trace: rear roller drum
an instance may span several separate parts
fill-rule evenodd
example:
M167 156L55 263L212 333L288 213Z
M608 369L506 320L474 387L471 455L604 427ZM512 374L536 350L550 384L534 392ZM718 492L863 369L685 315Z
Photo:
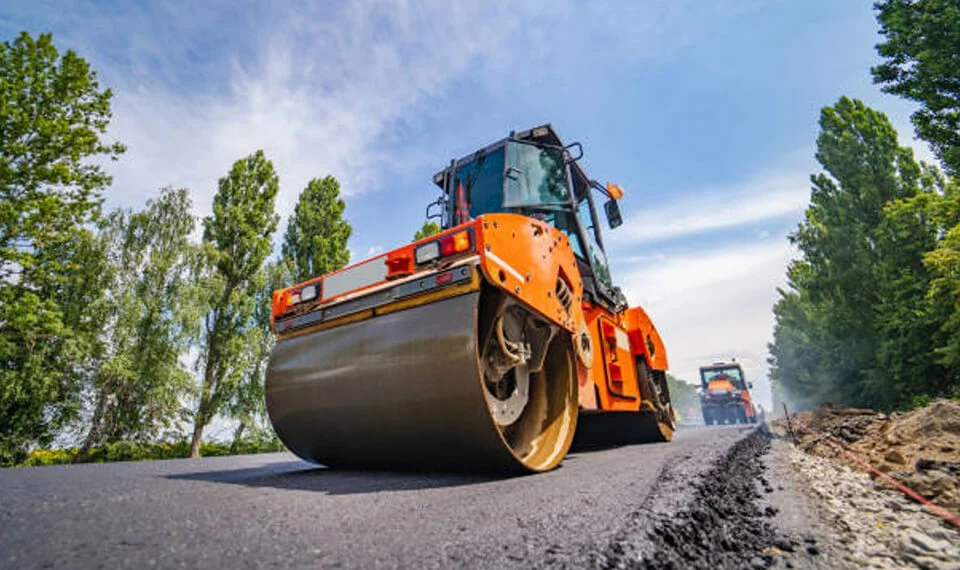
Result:
M274 349L267 372L266 397L270 418L282 442L301 458L333 467L357 468L507 472L544 471L555 467L567 453L576 427L577 403L575 357L569 334L490 288L344 325L279 341Z

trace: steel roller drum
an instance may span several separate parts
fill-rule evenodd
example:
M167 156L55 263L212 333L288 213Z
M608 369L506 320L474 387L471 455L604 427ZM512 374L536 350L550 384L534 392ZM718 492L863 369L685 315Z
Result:
M568 451L576 424L576 383L560 388L540 375L531 381L531 400L518 424L504 431L497 427L487 407L478 359L477 327L479 292L472 292L444 300L280 341L273 350L267 372L266 399L270 418L283 443L301 458L332 467L431 470L462 470L503 472L542 471L554 467ZM547 358L563 367L574 366L567 351L555 351Z

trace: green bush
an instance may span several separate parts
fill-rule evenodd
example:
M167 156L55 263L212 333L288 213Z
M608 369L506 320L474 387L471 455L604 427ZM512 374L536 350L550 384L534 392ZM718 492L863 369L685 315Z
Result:
M929 404L935 399L926 394L918 394L913 396L908 409L913 409L925 407Z
M33 466L48 465L67 464L72 462L76 454L76 449L55 449L51 450L35 450L30 453L24 461L18 464L24 466Z
M140 443L129 441L120 441L89 449L86 462L91 463L188 458L191 444L185 440L171 442ZM205 457L265 453L285 450L283 446L274 436L255 436L241 441L234 450L230 443L202 443L200 449L201 455ZM17 466L33 466L71 464L79 451L79 448L65 448L63 449L34 450Z

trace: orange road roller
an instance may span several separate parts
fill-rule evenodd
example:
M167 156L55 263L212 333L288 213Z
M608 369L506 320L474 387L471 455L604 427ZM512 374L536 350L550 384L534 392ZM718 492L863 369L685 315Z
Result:
M451 163L433 178L443 194L427 207L427 218L440 220L440 233L272 294L272 325L277 341L269 362L266 380L266 402L271 422L283 443L301 458L332 467L356 469L398 469L488 472L542 472L558 466L573 445L670 441L676 422L666 382L667 356L662 339L643 308L629 306L621 290L613 284L604 251L595 196L603 196L603 210L611 230L622 223L618 200L624 193L618 185L591 180L580 165L583 152L580 143L565 145L550 124L516 133Z

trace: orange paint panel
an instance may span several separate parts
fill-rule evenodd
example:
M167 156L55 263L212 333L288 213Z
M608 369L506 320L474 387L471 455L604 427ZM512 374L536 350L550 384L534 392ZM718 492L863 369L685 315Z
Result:
M708 390L712 390L728 392L733 391L733 384L728 380L713 380L708 383Z
M489 214L478 218L477 234L483 273L487 280L523 302L555 323L571 332L576 331L582 319L582 285L570 241L564 234L549 224L527 217L514 214ZM561 292L558 286L558 278L564 280L567 291ZM567 300L567 306L562 302L562 298Z
M648 364L652 370L666 371L668 367L667 353L663 342L656 328L647 314L641 307L633 307L624 312L623 319L623 325L627 329L634 354L643 355L647 358Z
M593 364L589 371L592 386L590 390L596 393L591 399L594 406L584 406L584 409L591 409L625 411L638 411L640 406L639 387L636 374L636 366L628 344L624 342L624 336L629 336L618 324L618 316L601 307L584 302L583 307L586 327L590 335L593 348ZM626 349L622 346L618 347L618 335L620 345L627 344ZM620 334L615 333L616 329L621 329Z
M580 409L591 410L595 410L599 408L599 403L597 399L597 392L594 386L591 370L588 370L578 358L577 364L578 368L578 401Z
M600 392L602 401L606 400L604 409L638 411L641 400L636 365L630 347L628 334L611 315L598 314L595 326L599 333L599 343L594 353L599 353L601 366L597 367L596 374L604 375Z

